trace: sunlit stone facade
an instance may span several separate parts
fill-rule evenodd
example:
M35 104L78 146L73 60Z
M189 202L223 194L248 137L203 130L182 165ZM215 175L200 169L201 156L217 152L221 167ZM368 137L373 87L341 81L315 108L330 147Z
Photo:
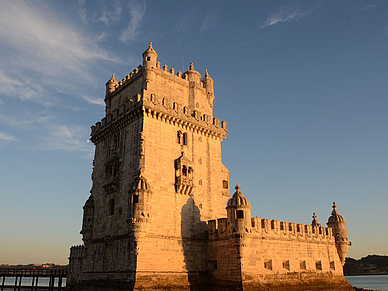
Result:
M120 81L116 81L114 74L106 85L106 113L104 118L92 127L91 140L95 145L91 194L84 206L84 215L81 232L85 245L72 247L69 260L70 268L67 284L69 290L128 290L137 289L160 290L167 289L178 290L287 290L285 286L294 286L298 288L327 284L329 290L352 290L343 277L342 266L348 245L346 225L334 210L327 229L313 221L312 226L250 217L251 206L238 187L230 198L229 171L222 163L221 142L227 135L226 122L213 117L213 104L214 96L213 81L206 70L203 79L191 63L187 72L182 73L159 63L156 52L151 45L143 52L143 63Z

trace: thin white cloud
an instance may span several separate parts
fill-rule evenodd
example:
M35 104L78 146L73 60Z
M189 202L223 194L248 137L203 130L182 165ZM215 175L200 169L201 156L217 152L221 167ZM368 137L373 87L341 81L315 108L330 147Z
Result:
M96 99L86 95L81 95L83 99L84 99L90 103L93 104L97 105L101 105L105 106L105 103L103 99Z
M95 81L89 73L96 64L115 61L117 59L109 57L107 52L99 47L96 41L84 36L78 31L72 27L47 7L39 4L34 5L29 2L4 0L0 14L0 47L4 53L0 54L0 61L4 69L0 73L0 92L13 98L38 102L48 106L57 103L51 91L65 91L74 96L79 96L79 92L85 89L85 82L91 84Z
M77 10L76 10L81 20L85 23L87 22L86 10L85 6L86 0L79 0L78 3Z
M127 43L131 42L135 40L139 33L139 29L141 25L144 16L146 12L146 5L144 1L131 1L128 3L130 18L130 22L129 20L128 26L125 31L124 30L119 39L123 42Z
M12 136L14 135L7 134L3 132L0 132L0 140L3 140L9 142L15 141L17 140L16 137Z
M278 11L271 13L267 19L260 27L261 28L265 28L279 23L296 21L307 16L312 13L315 9L319 7L321 5L316 6L308 9L304 9L304 10L299 7L290 8L286 6L281 6Z
M360 11L365 11L376 8L379 6L375 4L371 4L366 6L365 6L361 8L360 7Z
M40 150L55 150L75 152L83 152L87 154L85 157L90 157L94 149L93 145L88 143L87 140L88 134L89 136L88 128L82 126L76 125L48 125L46 129L47 134L39 138L36 148Z
M200 30L201 32L205 32L207 30L215 27L216 25L216 16L213 14L206 16L202 23Z

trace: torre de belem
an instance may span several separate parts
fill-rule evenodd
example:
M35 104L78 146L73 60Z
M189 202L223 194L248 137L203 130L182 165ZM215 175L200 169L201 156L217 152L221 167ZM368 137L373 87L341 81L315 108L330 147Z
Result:
M226 122L213 117L214 92L212 79L206 70L203 79L191 63L188 70L183 73L162 65L157 59L158 55L151 44L142 54L143 63L118 82L113 75L106 85L105 116L91 128L91 140L95 145L91 194L83 208L82 236L84 245L71 247L69 260L70 268L67 280L67 290L286 290L354 290L343 277L343 267L349 244L345 220L338 212L335 203L326 227L320 225L315 215L311 225L251 217L250 201L242 194L239 184L233 190L234 194L230 197L229 172L222 162L221 143L227 136Z

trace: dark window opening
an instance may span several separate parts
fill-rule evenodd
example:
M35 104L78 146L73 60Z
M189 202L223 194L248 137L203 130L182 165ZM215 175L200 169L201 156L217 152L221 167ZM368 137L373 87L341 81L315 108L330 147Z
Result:
M133 195L133 203L138 203L139 201L139 195Z
M180 144L181 144L181 134L182 134L179 130L177 133L177 143Z
M188 145L187 133L183 133L183 145Z
M236 213L236 215L238 219L243 218L244 218L244 214L243 210L237 210Z
M152 60L151 59L149 56L145 59L148 61Z
M187 176L187 170L186 166L183 166L182 169L182 174L183 176Z
M111 199L109 203L109 215L114 215L115 203L114 199Z
M228 181L227 180L223 180L223 187L224 189L228 189Z

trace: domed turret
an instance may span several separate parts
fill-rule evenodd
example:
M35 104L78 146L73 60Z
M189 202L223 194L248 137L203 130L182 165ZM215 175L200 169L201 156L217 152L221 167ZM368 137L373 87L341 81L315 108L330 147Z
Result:
M337 209L337 206L335 202L333 202L333 209L330 217L329 218L327 223L328 227L332 228L335 239L337 250L341 261L344 266L345 262L345 259L348 252L348 248L351 244L348 240L348 236L347 232L346 223L345 219L340 214Z
M227 217L229 229L230 233L236 232L241 233L245 232L249 232L251 227L251 208L249 200L240 192L241 187L237 184L235 188L236 190L232 197L228 200L226 210L227 208Z
M198 71L194 70L194 66L193 63L190 63L189 70L184 73L184 76L187 75L189 83L190 82L194 82L199 84L201 78L201 74Z
M84 211L83 216L83 220L82 229L80 233L82 234L84 243L86 244L92 239L93 233L94 212L94 200L92 195L91 194L83 207Z
M156 68L156 64L158 55L154 49L153 50L152 42L150 42L149 47L144 51L142 55L143 59L143 67L146 69L152 68Z
M141 175L140 176L136 178L132 185L132 190L150 190L150 186L146 179L146 178Z
M204 87L209 95L214 95L214 90L213 85L214 81L213 80L209 75L207 70L205 70L205 75L201 81L204 85ZM213 98L214 100L214 97Z
M113 92L115 91L116 87L117 85L118 87L118 83L115 79L115 74L113 73L111 78L106 84L106 95L108 95Z
M134 181L131 186L131 190L129 192L131 196L130 199L132 203L131 219L132 225L132 229L136 237L139 237L143 235L145 230L147 230L149 222L150 215L150 211L151 197L152 193L151 188L145 177L144 178L141 173Z

